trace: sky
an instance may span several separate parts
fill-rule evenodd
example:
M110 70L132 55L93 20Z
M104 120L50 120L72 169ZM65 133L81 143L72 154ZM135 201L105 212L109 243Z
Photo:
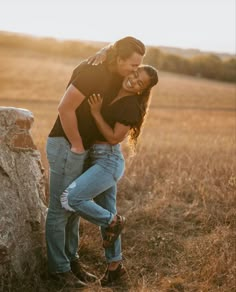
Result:
M39 36L47 36L62 39L92 40L96 41L113 42L123 37L130 35L142 40L146 45L175 47L187 49L199 49L203 51L228 53L235 54L236 48L235 32L236 22L236 13L235 0L36 0L2 0L0 3L0 31L19 32Z

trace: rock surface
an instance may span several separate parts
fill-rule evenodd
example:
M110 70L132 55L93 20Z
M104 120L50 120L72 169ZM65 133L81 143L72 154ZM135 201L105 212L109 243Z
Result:
M40 154L35 145L30 134L30 129L33 122L33 115L28 110L8 107L0 107L0 216L0 291L11 291L11 286L13 282L18 282L33 274L41 263L44 252L44 230L46 210L45 199L45 181L44 170L42 166Z

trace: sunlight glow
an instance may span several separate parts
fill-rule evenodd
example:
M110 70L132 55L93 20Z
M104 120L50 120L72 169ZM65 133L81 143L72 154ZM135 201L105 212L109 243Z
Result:
M235 0L180 0L176 1L170 0L131 0L127 1L93 0L80 1L72 0L49 1L45 0L38 1L34 0L9 0L0 4L0 30L7 31L20 32L40 36L48 36L63 39L73 39L88 40L112 42L127 35L132 35L140 39L147 45L168 46L186 48L196 48L202 50L235 53Z

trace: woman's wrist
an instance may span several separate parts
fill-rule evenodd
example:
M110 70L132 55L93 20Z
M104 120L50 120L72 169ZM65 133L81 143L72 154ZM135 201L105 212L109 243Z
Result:
M101 116L101 115L100 111L91 111L91 113L94 118L97 117Z

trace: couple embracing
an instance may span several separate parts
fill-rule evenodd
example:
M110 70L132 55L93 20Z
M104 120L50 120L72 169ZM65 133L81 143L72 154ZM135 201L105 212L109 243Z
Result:
M145 52L145 45L139 40L132 37L125 37L98 52L95 56L81 63L74 69L66 90L58 107L58 116L48 138L46 150L50 169L50 198L46 224L46 237L49 272L53 279L65 286L81 288L87 287L88 283L98 281L97 277L84 269L78 255L79 234L78 230L80 217L100 227L107 264L106 272L100 280L102 286L108 286L119 283L125 277L126 271L122 262L121 238L120 234L125 224L125 217L117 213L116 205L117 183L124 173L125 164L120 144L128 135L131 147L135 147L147 112L150 99L151 89L158 81L157 70L150 65L141 65Z

